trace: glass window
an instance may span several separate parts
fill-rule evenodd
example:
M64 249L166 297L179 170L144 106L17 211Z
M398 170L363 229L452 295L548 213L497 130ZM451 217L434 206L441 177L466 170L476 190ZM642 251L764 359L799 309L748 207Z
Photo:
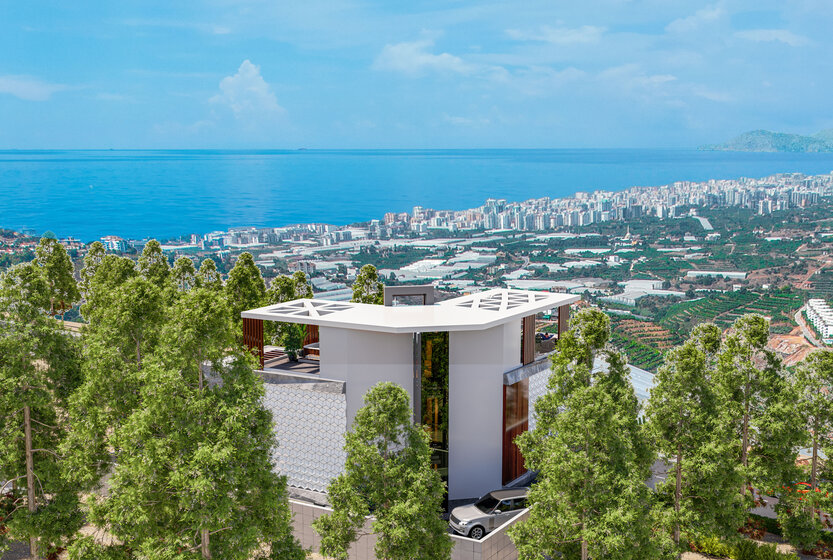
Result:
M513 510L521 510L526 508L527 506L527 499L525 498L518 498L514 500L513 501Z
M475 503L476 507L485 513L491 513L495 508L498 505L499 501L495 498L489 494L485 496Z
M446 331L445 332L422 333L421 337L422 353L421 402L422 422L429 436L432 450L432 463L446 482L448 478L448 404L449 400L448 385L449 361L449 335Z

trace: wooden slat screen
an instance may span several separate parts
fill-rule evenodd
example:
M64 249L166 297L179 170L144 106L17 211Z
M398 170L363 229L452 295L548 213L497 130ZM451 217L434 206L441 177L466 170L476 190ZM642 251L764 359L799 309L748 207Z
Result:
M319 342L319 329L318 325L306 325L306 336L303 342L304 346L318 342Z
M504 429L502 446L503 452L502 475L502 481L504 485L519 477L526 472L523 457L518 447L514 442L515 438L528 430L529 396L528 378L511 385L504 385L503 390L504 407L503 411Z
M558 308L558 334L560 338L561 334L567 331L569 327L569 323L570 305L563 305Z
M243 318L243 343L248 348L257 356L261 370L264 366L264 337L263 320L257 319Z

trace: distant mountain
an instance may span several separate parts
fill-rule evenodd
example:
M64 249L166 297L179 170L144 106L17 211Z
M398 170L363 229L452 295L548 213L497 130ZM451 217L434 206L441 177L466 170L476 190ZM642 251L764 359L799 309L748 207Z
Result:
M744 133L723 144L703 146L700 150L725 151L768 152L833 152L833 129L827 129L812 136L757 130Z

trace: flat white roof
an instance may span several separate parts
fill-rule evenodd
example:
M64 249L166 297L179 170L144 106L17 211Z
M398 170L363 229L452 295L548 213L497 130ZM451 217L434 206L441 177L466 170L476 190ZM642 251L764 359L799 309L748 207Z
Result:
M318 299L301 299L242 312L241 317L246 318L392 333L484 330L515 319L576 302L580 299L579 295L507 289L493 289L444 301L434 305L416 306L387 306Z

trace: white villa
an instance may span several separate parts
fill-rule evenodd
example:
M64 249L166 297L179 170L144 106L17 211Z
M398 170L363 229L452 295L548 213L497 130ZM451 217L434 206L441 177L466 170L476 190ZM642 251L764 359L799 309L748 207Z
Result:
M529 428L534 401L545 392L550 366L548 359L536 352L535 317L543 311L556 321L558 333L566 331L570 305L580 299L578 295L503 289L494 289L433 304L433 287L398 290L385 299L417 295L424 297L425 305L375 305L307 298L242 312L245 343L259 355L266 386L266 404L274 413L278 443L276 468L286 475L291 488L311 493L324 493L330 480L341 472L344 463L343 436L363 403L364 393L378 382L387 381L398 383L410 393L415 419L428 427L434 451L433 462L447 481L450 500L473 498L505 485L524 473L523 461L512 439ZM306 324L305 356L295 362L289 361L281 349L264 344L264 321Z

